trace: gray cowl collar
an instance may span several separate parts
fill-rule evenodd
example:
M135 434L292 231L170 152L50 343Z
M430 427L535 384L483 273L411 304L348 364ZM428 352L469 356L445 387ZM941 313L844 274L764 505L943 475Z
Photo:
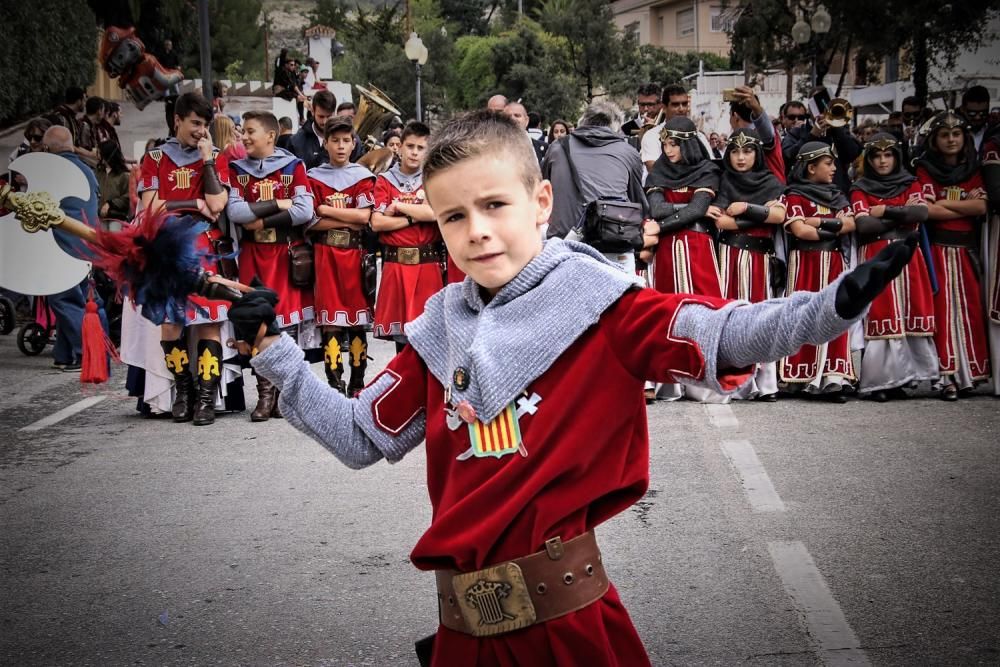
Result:
M451 386L453 401L469 400L483 423L490 421L533 381L546 372L559 356L629 289L642 286L637 277L626 274L588 245L554 238L546 242L541 253L487 303L482 300L479 286L467 277L463 283L450 285L427 300L424 313L405 327L407 338L438 381L445 387ZM464 391L453 385L453 373L458 366L464 368L470 379Z

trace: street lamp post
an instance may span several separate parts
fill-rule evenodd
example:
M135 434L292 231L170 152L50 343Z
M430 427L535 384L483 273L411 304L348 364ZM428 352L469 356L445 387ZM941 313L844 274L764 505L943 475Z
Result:
M818 4L810 22L806 22L801 11L797 12L797 20L791 30L791 35L796 44L803 45L808 44L814 31L819 37L828 33L832 25L832 19L823 4ZM813 52L811 75L811 87L817 87L817 61L819 50L819 44L818 39Z
M415 32L411 32L409 37L404 46L406 57L415 64L416 82L416 120L422 122L421 81L421 74L422 66L427 63L428 55L428 50L420 38Z

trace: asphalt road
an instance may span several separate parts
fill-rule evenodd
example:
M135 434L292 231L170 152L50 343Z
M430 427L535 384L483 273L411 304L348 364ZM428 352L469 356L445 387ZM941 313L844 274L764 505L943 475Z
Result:
M80 388L75 376L48 369L49 358L21 356L11 335L0 337L0 505L2 584L0 663L15 665L219 664L224 665L413 665L412 641L434 631L435 605L431 578L408 564L408 551L430 519L420 449L400 463L353 472L280 420L252 425L246 415L224 415L210 428L140 418L123 394L121 369L105 389ZM999 661L998 498L996 398L981 396L949 405L930 398L887 404L853 401L843 406L797 401L723 407L661 402L650 408L651 485L648 497L598 531L607 566L656 665L995 664ZM36 431L19 431L81 400L102 400L77 415ZM375 344L376 368L389 360L390 346Z

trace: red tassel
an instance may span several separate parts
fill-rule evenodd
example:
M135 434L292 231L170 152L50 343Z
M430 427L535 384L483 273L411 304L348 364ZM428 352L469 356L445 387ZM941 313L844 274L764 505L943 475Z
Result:
M82 355L80 381L84 383L100 384L109 381L109 368L108 355L119 361L117 350L106 334L100 320L97 305L94 301L91 291L86 304L82 325Z

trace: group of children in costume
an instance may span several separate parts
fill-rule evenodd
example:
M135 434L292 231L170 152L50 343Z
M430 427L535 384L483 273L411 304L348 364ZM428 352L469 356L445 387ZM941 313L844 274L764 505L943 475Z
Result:
M414 122L403 129L399 163L378 176L349 160L355 142L351 117L339 116L326 122L323 143L329 162L307 171L302 161L274 144L279 132L277 120L270 112L248 112L244 117L246 158L228 162L211 144L207 130L212 111L196 93L177 99L174 138L144 155L140 187L144 207L191 212L213 223L202 237L202 249L212 256L205 268L220 272L227 261L236 265L235 277L246 285L257 279L277 292L277 325L293 334L303 347L322 350L328 383L340 391L353 394L364 388L369 331L402 347L406 340L405 325L423 311L424 301L444 286L444 251L430 207L424 201L421 165L429 134L427 127ZM233 337L227 322L228 304L192 297L193 308L177 308L161 328L164 365L174 381L169 409L175 421L212 424L216 408L243 409L239 359L234 348L222 344ZM281 416L275 386L258 375L258 402L250 417L254 422ZM383 269L378 297L374 295L374 273L365 231L369 228L379 234ZM295 279L295 265L304 252L313 263L311 285ZM145 360L146 380L159 359ZM218 245L228 232L236 247ZM137 381L132 389L143 390Z

